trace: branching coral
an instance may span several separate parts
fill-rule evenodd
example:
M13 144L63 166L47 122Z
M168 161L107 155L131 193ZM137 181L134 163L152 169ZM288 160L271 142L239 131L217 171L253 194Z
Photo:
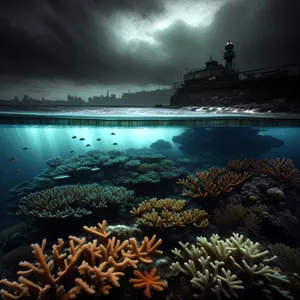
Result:
M177 262L172 263L171 270L182 273L191 278L192 285L199 290L199 294L195 295L201 297L213 295L218 299L234 297L238 297L241 291L255 287L261 291L267 298L271 299L274 294L278 293L289 299L294 299L289 293L281 288L280 283L288 283L288 279L283 275L269 266L268 263L276 260L277 256L269 257L269 251L260 251L260 243L255 243L239 234L233 234L233 236L225 240L221 240L218 235L212 235L210 239L203 237L197 237L197 245L186 244L179 242L181 250L176 249L172 250Z
M235 160L231 161L226 165L236 173L247 172L253 175L265 174L270 176L278 180L289 182L298 187L300 187L300 171L296 169L291 159L283 158L275 158L271 159L257 160L249 158L247 158L240 160Z
M230 192L235 187L241 184L254 175L265 174L271 176L277 180L280 180L291 183L299 188L300 188L300 171L295 168L291 159L281 158L259 160L248 158L241 160L234 160L229 162L227 166L231 171L224 168L211 168L204 172L198 172L193 176L189 176L185 179L179 179L177 183L181 185L185 188L183 194L192 198L205 197L209 195L217 196L222 192Z
M167 198L163 199L152 198L148 201L141 202L137 208L134 208L129 212L137 217L136 223L142 225L152 227L174 227L185 226L189 224L192 224L197 227L208 227L207 213L203 210L196 209L190 210L183 210L185 206L186 201Z
M260 226L261 220L257 214L268 210L268 207L264 205L255 205L250 207L246 207L240 204L228 204L228 205L218 208L213 211L213 219L215 223L223 225L229 225L238 221L243 221L248 230L256 236L260 236Z
M56 187L29 194L28 196L24 197L20 200L19 210L18 214L24 214L40 218L57 218L80 217L91 213L93 208L102 208L108 205L116 204L120 205L134 197L134 192L126 189L123 187L103 186L96 184L90 184L88 185L68 185Z
M33 244L32 247L36 262L32 263L22 261L19 265L27 270L17 272L19 276L18 282L11 282L6 279L0 281L7 288L0 291L5 300L21 299L38 299L42 300L51 299L59 299L63 300L74 299L80 294L101 295L107 295L113 286L120 287L119 278L124 275L124 270L129 267L136 268L139 262L147 264L152 262L152 256L156 254L161 254L161 251L157 250L162 241L154 236L149 240L146 236L140 245L134 238L122 241L110 236L110 232L106 232L106 221L104 221L96 227L83 227L86 231L97 237L91 242L87 242L85 237L81 238L70 236L67 248L63 239L58 239L58 243L52 246L52 254L48 255L45 250L46 246L46 240L43 240L42 244ZM33 280L37 277L37 281Z
M215 168L210 168L205 172L198 172L193 176L187 176L187 179L179 179L177 183L185 187L183 194L192 198L205 197L208 195L218 196L222 192L230 192L234 187L239 185L249 178L250 174L246 172L239 174L234 173L230 172L225 169Z

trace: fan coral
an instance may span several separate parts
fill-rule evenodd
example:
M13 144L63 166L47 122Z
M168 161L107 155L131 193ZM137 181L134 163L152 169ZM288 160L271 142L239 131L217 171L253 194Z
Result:
M292 248L286 245L281 243L276 243L278 244L270 245L269 247L272 254L278 256L281 261L283 262L284 266L285 269L291 271L295 273L300 274L300 249L298 248Z
M111 233L106 231L106 221L104 221L96 227L84 227L85 230L97 237L91 242L87 242L85 237L81 238L70 236L68 248L62 239L58 239L58 244L52 246L52 255L45 254L46 240L43 240L42 245L37 244L33 244L32 247L36 262L32 263L22 261L19 265L27 270L17 272L19 276L18 282L11 282L6 279L0 281L7 289L2 289L1 294L5 300L22 299L38 299L42 300L51 299L75 299L77 295L83 293L84 300L86 294L95 295L107 295L113 286L120 287L119 278L124 275L124 270L129 267L136 268L139 262L148 263L152 262L151 256L162 253L157 249L162 241L153 236L150 240L145 237L140 246L138 242L133 238L122 241L118 240L114 237L109 237ZM36 276L37 282L33 281Z
M104 186L96 184L89 184L87 185L68 185L56 187L29 194L28 196L24 197L20 200L19 210L18 214L24 214L40 218L56 218L79 217L90 214L92 213L92 209L102 208L108 205L120 205L134 197L134 192L126 189L124 187Z
M283 275L269 266L268 263L277 259L277 256L269 257L269 251L260 251L260 243L255 243L241 235L234 233L229 239L221 240L218 235L212 235L210 239L203 237L198 237L196 246L188 243L184 244L180 242L181 250L175 249L172 251L177 261L172 264L171 269L184 274L191 278L192 287L199 289L200 294L194 295L201 297L215 295L217 299L234 297L238 297L242 290L250 289L255 287L263 293L267 298L272 299L273 294L278 293L288 299L293 299L289 292L284 290L280 287L280 283L289 283L288 279Z
M133 284L134 287L139 289L144 288L145 288L145 296L149 298L151 297L151 288L152 288L157 291L162 291L166 284L160 281L160 276L156 276L154 277L156 271L156 267L149 272L145 270L143 275L140 271L134 269L134 275L138 278L133 278L128 281Z
M262 220L258 217L257 213L260 213L268 210L268 207L265 205L255 205L251 207L246 207L240 204L226 204L228 205L215 209L213 212L213 219L215 223L224 225L228 225L235 222L242 220L247 228L252 233L256 236L260 236L260 224Z
M136 223L142 225L153 227L173 227L184 226L190 224L192 224L197 227L208 227L207 213L203 210L196 209L190 210L183 210L186 202L185 200L179 200L167 198L158 200L157 198L153 198L148 201L141 202L137 208L134 208L129 212L137 217Z

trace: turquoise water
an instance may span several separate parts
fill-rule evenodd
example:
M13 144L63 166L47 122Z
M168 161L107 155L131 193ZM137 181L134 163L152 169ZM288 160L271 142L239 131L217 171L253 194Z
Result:
M193 125L189 114L178 123L159 126L159 118L167 120L173 117L164 113L151 118L153 123L138 121L143 116L136 114L137 122L128 126L117 120L93 127L89 122L78 121L81 125L61 125L64 120L52 115L51 125L40 125L34 117L2 119L0 127L0 193L1 197L0 242L0 273L2 279L17 280L17 271L31 269L30 274L23 275L43 289L49 299L71 299L71 294L78 299L147 299L148 293L133 280L141 276L135 269L145 275L154 270L161 284L151 285L150 296L154 299L193 299L196 294L202 299L225 299L230 298L251 299L258 294L261 299L297 299L299 295L300 249L300 208L300 128L295 120L289 123L287 115L272 124L258 115L259 121L240 120L238 127L229 114L222 124L207 120ZM19 285L19 291L9 288L4 280L0 286L15 296L25 292L21 299L37 299L41 291L24 282ZM40 255L32 256L30 244L41 243L44 238L48 243L44 250L47 263L54 258L53 266L49 269L41 264ZM83 226L96 226L104 220L109 224L110 239L90 234L91 230L83 230ZM66 244L60 250L66 260L63 267L52 247L62 237ZM47 279L31 266L18 266L19 261L29 261L44 272L48 269L52 277ZM153 237L160 251L151 249L144 237ZM121 241L119 247L114 246L112 236ZM114 281L108 274L108 270L116 272ZM49 115L38 113L39 117L47 120ZM5 300L12 297L2 291ZM69 236L84 238L81 242ZM62 272L67 265L69 272ZM72 243L79 245L75 250ZM96 244L91 248L93 238ZM72 114L75 119L81 116ZM91 118L96 122L94 113Z

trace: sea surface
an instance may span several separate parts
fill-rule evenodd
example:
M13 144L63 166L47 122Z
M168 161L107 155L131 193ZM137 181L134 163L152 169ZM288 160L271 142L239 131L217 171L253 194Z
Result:
M265 299L300 299L300 117L296 114L268 114L225 108L210 108L188 107L176 109L162 108L66 108L52 108L1 110L0 115L0 274L1 295L5 299L186 299Z

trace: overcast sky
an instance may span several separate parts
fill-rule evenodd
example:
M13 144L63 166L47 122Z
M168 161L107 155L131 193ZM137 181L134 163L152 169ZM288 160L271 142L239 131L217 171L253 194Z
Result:
M86 98L91 95L98 95L109 90L119 95L123 92L171 86L172 82L181 80L185 68L202 67L211 54L221 63L225 44L230 37L235 45L237 68L245 69L269 66L300 61L299 56L300 52L299 35L300 0L155 0L0 0L0 98L10 98L14 95L20 96L26 93L34 97L53 99L65 99L68 93Z

